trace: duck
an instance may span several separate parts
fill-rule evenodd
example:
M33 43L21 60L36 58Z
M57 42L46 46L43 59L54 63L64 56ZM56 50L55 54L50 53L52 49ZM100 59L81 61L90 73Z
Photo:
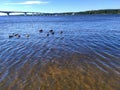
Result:
M49 30L50 33L54 32L52 31L54 30Z
M20 35L18 34L13 35L16 36L18 38L20 38Z
M13 34L14 36L18 36L20 34Z
M49 30L49 31L53 36L55 34L53 30Z
M9 38L11 38L15 36L15 33L11 33L13 34L9 35Z
M49 33L47 33L47 36L49 36Z
M9 38L15 37L13 35L9 35Z
M40 29L39 32L42 33L43 31L43 29Z
M22 36L18 35L15 37L19 38Z
M54 35L54 32L51 32L52 35Z
M24 36L28 37L31 35L27 34Z

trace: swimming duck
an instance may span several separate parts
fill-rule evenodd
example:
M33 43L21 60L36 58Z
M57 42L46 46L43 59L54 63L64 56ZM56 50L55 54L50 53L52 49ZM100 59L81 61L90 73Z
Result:
M41 29L38 31L41 33L44 31Z
M47 36L49 36L49 33L47 33Z
M14 36L18 36L20 34L13 34Z
M49 30L50 33L54 31L53 30Z
M15 34L16 37L19 38L20 38L20 35L19 34Z
M9 38L15 37L13 35L9 35Z
M13 34L9 35L9 38L11 38L15 36L15 33L11 33Z
M27 34L24 36L28 37L31 35Z
M54 32L51 32L52 35L54 35Z

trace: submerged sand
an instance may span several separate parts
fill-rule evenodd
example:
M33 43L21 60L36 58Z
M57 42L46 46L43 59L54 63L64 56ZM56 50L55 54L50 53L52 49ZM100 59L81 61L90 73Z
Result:
M42 60L45 62L42 62L38 60L34 61L35 62L37 62L33 65L31 64L32 62L27 62L18 70L14 69L16 68L11 69L9 75L1 82L0 83L0 90L120 90L120 75L113 70L105 66L103 68L107 71L103 71L98 68L95 64L89 63L95 60L88 55L73 53L75 54L70 55L66 57L60 58L52 58L52 59L48 61ZM119 67L118 70L120 70Z

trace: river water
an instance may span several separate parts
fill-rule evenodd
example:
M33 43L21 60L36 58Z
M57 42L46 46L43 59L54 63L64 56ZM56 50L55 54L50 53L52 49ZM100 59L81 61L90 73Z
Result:
M86 69L92 68L93 71L88 71L90 72L94 75L95 71L96 72L100 73L100 77L102 77L99 82L104 81L104 76L106 80L112 82L107 84L109 85L104 89L105 87L101 89L97 88L98 89L92 88L88 83L89 89L88 87L83 85L82 87L78 89L73 89L75 90L108 90L106 89L115 90L120 90L120 85L119 87L120 81L120 27L120 15L82 15L78 16L1 16L0 19L0 86L1 90L37 90L41 89L42 90L47 90L41 88L41 82L38 82L34 80L32 81L32 77L35 78L37 73L37 79L42 77L38 74L40 68L50 61L52 60L57 61L65 63L61 60L65 60L65 62L68 60L73 62L70 65L74 62L75 66L79 66L79 71L81 68L87 73ZM28 81L27 75L31 74L29 70L34 70L36 71L32 73L31 79L29 79L29 82L34 82L33 83L29 85L28 84L24 86L20 86L21 84L28 83L27 79ZM20 38L19 38L15 36L11 38L8 36L13 34L11 33L20 34ZM54 31L54 35L48 31L52 29ZM40 29L44 29L42 33L39 32ZM29 34L29 37L26 37L26 34ZM33 87L33 89L30 88L28 89L29 86ZM109 78L113 78L113 81L110 79ZM92 80L91 83L95 83ZM63 31L62 35L60 32ZM96 80L98 78L94 78L93 80L95 79ZM46 35L49 33L49 36ZM95 87L95 84L92 86ZM53 90L57 90L55 89L50 89ZM57 72L59 71L55 71L53 72ZM32 84L36 83L35 85ZM46 89L48 90L51 88ZM77 62L76 60L77 57ZM86 64L81 64L84 63ZM42 80L37 80L40 81Z

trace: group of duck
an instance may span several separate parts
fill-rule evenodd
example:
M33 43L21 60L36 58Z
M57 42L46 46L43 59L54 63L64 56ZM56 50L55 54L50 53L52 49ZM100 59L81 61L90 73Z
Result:
M55 34L54 30L49 30L49 33L48 31L47 36L51 35L49 34L54 35ZM43 29L40 29L39 32L42 33L43 31ZM61 34L63 34L63 31L58 32Z
M19 34L11 33L13 34L9 35L9 38L14 38L12 37L20 38L22 36ZM29 37L30 35L29 34L25 34L25 37Z
M13 34L9 35L9 38L14 38L12 37L20 38L22 36L19 34L11 33ZM55 34L54 30L49 30L49 31L46 36L49 36L50 34L53 35ZM29 37L31 36L28 34L23 35L28 38ZM39 33L43 33L43 29L41 29L40 28ZM60 31L59 34L63 34L63 31Z

